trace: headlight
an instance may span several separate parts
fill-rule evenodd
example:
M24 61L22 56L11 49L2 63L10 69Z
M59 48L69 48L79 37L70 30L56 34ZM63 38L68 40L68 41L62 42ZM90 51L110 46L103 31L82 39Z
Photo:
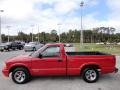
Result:
M6 63L3 63L3 67L6 67Z

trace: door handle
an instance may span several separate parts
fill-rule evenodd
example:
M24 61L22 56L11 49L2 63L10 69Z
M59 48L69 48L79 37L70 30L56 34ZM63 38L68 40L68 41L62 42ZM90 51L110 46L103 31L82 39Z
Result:
M62 59L59 59L58 62L62 62Z

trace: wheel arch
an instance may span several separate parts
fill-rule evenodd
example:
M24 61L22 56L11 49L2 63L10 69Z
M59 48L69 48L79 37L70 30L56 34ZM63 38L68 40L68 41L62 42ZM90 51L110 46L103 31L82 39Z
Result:
M9 71L9 75L14 69L19 68L25 68L29 73L30 74L31 74L30 71L27 66L23 65L18 64L20 65L15 65L10 68Z
M81 66L80 72L80 76L81 75L84 69L89 68L94 68L98 70L100 72L101 72L101 68L100 65L99 65L95 63L88 63L90 64L85 64Z

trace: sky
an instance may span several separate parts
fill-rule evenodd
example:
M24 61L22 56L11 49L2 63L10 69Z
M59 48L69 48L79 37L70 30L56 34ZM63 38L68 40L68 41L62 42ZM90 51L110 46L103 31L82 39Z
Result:
M42 32L51 32L51 30L56 29L58 33L67 32L70 30L68 29L76 29L80 30L80 26L81 22L80 21L81 11L80 4L81 0L0 0L0 10L4 10L5 11L0 13L2 20L1 19L2 25L1 30L2 34L8 34L8 28L9 30L9 34L11 35L15 35L20 31L21 31L28 34L33 31L33 33ZM82 9L83 15L83 29L91 29L97 27L105 26L106 27L112 27L116 28L116 32L120 32L119 29L120 31L120 0L82 0L84 1L84 5Z

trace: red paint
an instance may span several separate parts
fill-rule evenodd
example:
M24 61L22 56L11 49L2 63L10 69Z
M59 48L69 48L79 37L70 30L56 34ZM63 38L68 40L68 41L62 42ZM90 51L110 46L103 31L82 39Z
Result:
M78 56L80 55L76 56L67 56L64 50L64 44L48 44L44 47L56 46L60 46L60 57L53 57L49 58L51 57L43 58L34 58L30 56L21 56L15 57L6 61L6 65L3 69L2 71L5 76L9 76L10 70L13 67L19 66L19 67L23 66L27 68L30 72L32 76L42 76L65 75L80 75L81 70L84 66L89 65L96 65L101 69L101 73L103 74L115 72L116 69L115 64L116 66L116 61L115 56L111 55L86 55ZM59 60L63 60L61 62L57 61Z

